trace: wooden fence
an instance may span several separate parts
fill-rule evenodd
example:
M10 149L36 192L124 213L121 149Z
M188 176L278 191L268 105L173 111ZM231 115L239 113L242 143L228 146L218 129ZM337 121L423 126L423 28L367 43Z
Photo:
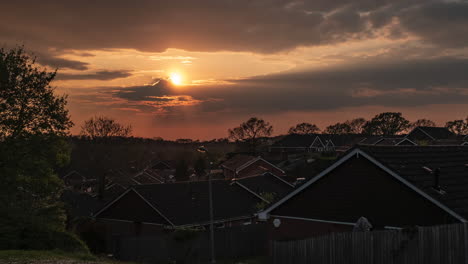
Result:
M114 238L114 250L113 254L118 258L122 260L136 261L142 263L208 263L210 258L209 237L208 231L182 237L173 232L158 235L144 236L120 236ZM268 245L266 237L266 226L263 224L252 224L254 225L241 226L219 229L215 229L215 251L217 259L235 259L267 255Z
M344 264L350 263L363 264L401 264L468 264L468 224L454 224L440 226L422 227L411 229L367 232L338 233L325 236L312 238L304 240L283 242L273 241L271 245L271 258L273 264Z

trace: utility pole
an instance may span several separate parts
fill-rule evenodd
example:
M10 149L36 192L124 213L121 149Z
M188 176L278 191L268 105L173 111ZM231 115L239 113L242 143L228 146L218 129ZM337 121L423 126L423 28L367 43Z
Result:
M210 232L210 249L211 263L215 264L216 262L215 254L214 237L214 224L213 201L212 180L211 170L213 162L209 161L208 177L208 181L209 203L209 210ZM196 150L199 152L208 154L208 150L203 146L201 146Z
M209 200L210 220L210 245L211 251L210 249L211 255L211 263L216 263L215 256L214 237L214 227L213 220L214 222L213 205L213 200L212 181L212 177L211 172L212 162L209 162L208 180L209 186Z

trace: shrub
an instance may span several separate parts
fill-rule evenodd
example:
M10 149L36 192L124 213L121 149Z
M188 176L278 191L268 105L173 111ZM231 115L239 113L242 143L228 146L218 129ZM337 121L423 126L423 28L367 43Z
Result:
M89 254L89 250L85 243L79 239L76 235L65 231L53 229L23 228L24 229L11 230L7 233L3 233L0 239L0 249L10 249L33 250L60 250L68 252L77 252Z

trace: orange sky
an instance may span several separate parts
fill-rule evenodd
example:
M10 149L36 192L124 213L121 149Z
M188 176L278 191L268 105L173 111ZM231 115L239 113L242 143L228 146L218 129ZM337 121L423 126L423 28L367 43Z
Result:
M157 2L141 0L131 4L122 0L64 4L57 0L47 0L39 6L38 2L30 0L25 3L5 3L0 15L10 23L0 25L0 42L8 46L22 44L38 56L38 62L47 67L60 69L54 84L59 94L69 94L69 109L75 125L71 132L77 134L83 121L95 115L106 115L133 126L135 136L149 137L206 139L226 137L228 129L253 116L261 117L274 125L274 134L285 134L289 127L301 122L315 123L323 130L327 125L357 117L371 118L382 111L399 111L408 119L429 118L442 125L449 120L465 118L468 114L468 17L468 3L464 1L369 1L280 0L250 1L204 0L202 4L183 0ZM177 86L168 79L175 74L181 77ZM45 7L46 14L39 16L34 10Z

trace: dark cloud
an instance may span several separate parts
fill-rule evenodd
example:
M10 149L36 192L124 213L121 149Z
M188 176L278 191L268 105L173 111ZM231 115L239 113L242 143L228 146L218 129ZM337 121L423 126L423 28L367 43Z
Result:
M468 46L468 2L464 1L438 2L430 0L428 4L413 7L405 10L399 16L402 26L409 31L419 36L423 39L432 43L447 47L464 47Z
M74 60L70 60L57 57L44 54L39 54L37 55L38 61L39 63L45 66L49 66L51 67L60 69L65 68L76 70L87 70L89 64L84 62Z
M115 94L115 96L132 101L154 101L161 100L161 97L165 96L174 95L173 86L169 81L162 79L158 79L154 84L148 85L128 87L128 88L118 90Z
M125 70L115 71L109 71L106 70L102 71L98 71L93 73L81 74L63 74L59 73L56 79L59 80L111 80L115 79L128 77L132 75L131 74L130 72Z
M468 76L466 72L468 68L468 59L444 57L420 60L364 61L350 63L346 65L325 68L320 70L307 70L281 73L248 78L240 80L227 80L231 84L203 85L178 89L174 89L169 82L162 80L153 85L123 88L117 88L109 89L116 98L125 99L136 108L140 108L139 102L147 102L141 106L141 111L147 111L154 101L153 106L164 109L172 113L171 118L177 118L177 114L186 114L185 108L190 106L192 115L197 114L201 117L208 113L224 113L217 118L223 118L229 115L267 114L298 111L334 110L348 107L377 106L404 107L414 107L438 104L449 104L466 103L468 99ZM176 100L178 105L164 103ZM193 103L187 104L181 104L185 99Z
M9 22L0 24L0 41L20 41L28 44L66 49L134 48L139 50L159 52L169 48L203 51L231 50L238 51L273 52L304 46L327 44L345 41L350 39L372 37L376 31L389 24L395 19L401 22L400 28L392 30L391 37L404 36L400 31L410 32L430 43L452 46L466 46L468 25L468 5L466 1L404 0L338 0L334 1L326 0L303 1L291 0L206 0L202 1L182 0L154 1L150 0L130 1L119 0L93 1L26 0L2 3L0 14L1 20Z

